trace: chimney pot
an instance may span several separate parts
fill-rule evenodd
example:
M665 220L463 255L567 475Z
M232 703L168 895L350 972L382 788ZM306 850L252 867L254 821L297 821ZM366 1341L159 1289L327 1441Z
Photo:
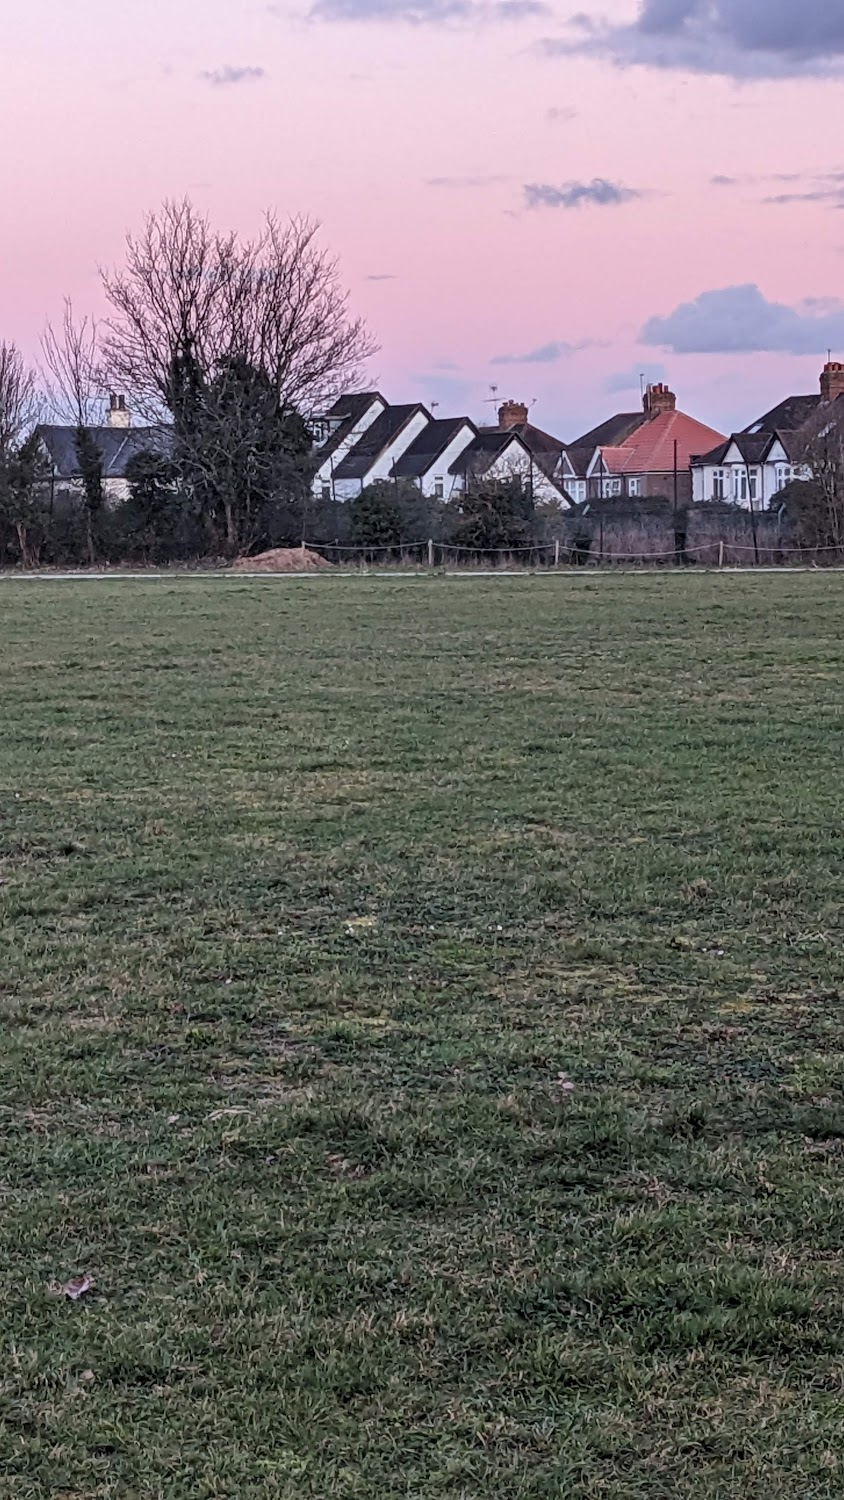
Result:
M663 382L647 386L644 397L644 410L650 417L655 417L663 413L676 410L677 399L675 393Z
M107 423L108 427L124 428L129 427L131 420L125 396L112 393L109 398L109 411L107 417Z

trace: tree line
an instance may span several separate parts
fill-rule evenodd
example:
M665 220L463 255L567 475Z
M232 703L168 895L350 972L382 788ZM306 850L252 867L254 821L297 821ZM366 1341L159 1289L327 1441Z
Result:
M77 315L68 301L60 325L45 328L38 367L30 369L14 344L0 342L0 563L37 564L155 563L241 555L266 547L312 543L363 548L397 547L422 535L485 546L529 544L543 529L519 483L481 487L460 511L423 498L414 486L374 486L349 506L313 498L314 449L308 420L356 384L375 345L363 321L352 315L336 263L319 244L318 226L305 218L283 222L270 213L253 240L218 230L185 199L147 215L141 234L127 237L123 264L101 275L107 314L103 322ZM110 502L103 454L93 433L108 390L127 393L136 426L150 433L149 446L137 445L126 469L126 496ZM45 418L72 431L76 483L56 482L37 431Z

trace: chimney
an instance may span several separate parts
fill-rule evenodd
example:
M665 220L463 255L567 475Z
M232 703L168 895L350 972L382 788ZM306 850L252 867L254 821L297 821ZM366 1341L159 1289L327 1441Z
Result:
M644 397L644 410L652 418L664 413L676 410L676 396L665 383L658 383L647 386Z
M128 428L130 424L130 414L127 408L125 396L121 395L111 394L109 400L109 411L107 417L107 426L114 428Z
M828 403L835 401L844 394L844 363L830 361L825 366L820 379L821 402Z
M524 404L509 399L499 408L498 417L499 428L505 430L528 422L529 412L528 407Z

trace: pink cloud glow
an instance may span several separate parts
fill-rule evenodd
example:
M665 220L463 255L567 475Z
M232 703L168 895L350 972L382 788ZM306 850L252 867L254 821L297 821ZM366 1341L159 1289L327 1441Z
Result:
M721 429L741 425L788 391L814 388L822 354L680 354L639 344L642 325L705 292L753 283L774 303L838 295L844 266L844 212L816 185L844 168L829 122L840 104L838 82L792 79L737 83L723 77L615 67L604 57L543 55L541 38L571 34L558 16L535 15L492 23L309 22L295 6L216 0L141 0L129 9L98 0L31 0L4 20L0 128L9 147L0 156L2 318L0 332L33 352L43 323L70 293L79 309L101 311L96 265L119 259L124 233L165 196L188 193L219 222L251 231L265 206L316 215L341 262L355 309L365 314L382 346L371 376L394 399L437 399L479 417L492 382L506 395L537 401L534 419L567 439L614 407L636 405L637 392L604 392L618 373L658 365L678 391L683 407ZM527 207L525 184L558 188L604 180L636 194L619 203ZM553 345L584 345L556 360L493 365L492 360ZM633 20L637 3L605 0L599 9L617 24ZM764 203L782 194L800 201Z

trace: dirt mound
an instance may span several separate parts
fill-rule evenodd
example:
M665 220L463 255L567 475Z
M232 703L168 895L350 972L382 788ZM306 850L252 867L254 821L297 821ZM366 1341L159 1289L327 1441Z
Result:
M332 564L319 554L304 548L275 548L253 557L241 557L232 564L233 570L248 572L312 572L330 568Z

